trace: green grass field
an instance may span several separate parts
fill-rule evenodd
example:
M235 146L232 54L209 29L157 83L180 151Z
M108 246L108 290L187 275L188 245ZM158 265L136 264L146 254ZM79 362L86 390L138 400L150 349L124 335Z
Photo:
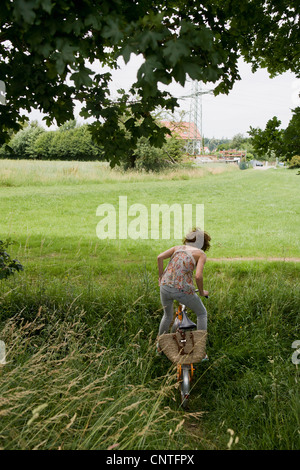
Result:
M0 239L11 237L17 244L10 246L10 253L21 261L25 269L8 280L0 282L1 339L7 346L7 364L0 369L0 387L2 399L0 409L0 448L9 449L226 449L233 431L232 449L299 449L299 367L292 362L292 342L300 340L299 321L299 261L267 261L272 258L299 259L299 177L296 170L277 169L241 171L234 167L189 168L165 172L157 175L131 172L124 174L99 163L14 161L0 160L0 194L1 206ZM167 360L155 355L155 339L162 313L157 282L157 255L170 246L181 243L180 239L163 240L99 239L96 234L98 205L108 203L117 207L120 195L127 196L128 205L140 203L150 210L151 204L204 204L205 228L212 236L212 245L205 270L204 288L211 293L206 303L208 314L208 345L209 363L197 367L189 412L180 409L175 370ZM236 257L246 259L242 261L222 260Z

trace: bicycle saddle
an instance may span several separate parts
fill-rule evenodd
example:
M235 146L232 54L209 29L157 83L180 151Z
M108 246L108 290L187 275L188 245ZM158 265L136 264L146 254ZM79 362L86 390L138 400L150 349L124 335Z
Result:
M178 328L181 329L196 329L197 327L197 325L189 319L185 312L182 312L182 320L180 323L178 320Z

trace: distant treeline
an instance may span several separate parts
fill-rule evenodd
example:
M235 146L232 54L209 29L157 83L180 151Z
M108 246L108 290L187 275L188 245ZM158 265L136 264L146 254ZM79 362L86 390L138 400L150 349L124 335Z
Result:
M56 130L51 131L47 131L35 121L28 124L21 130L15 134L12 134L9 143L0 147L0 158L21 159L64 160L77 160L81 161L102 159L103 154L101 146L93 142L87 125L78 125L75 120L67 122ZM250 139L238 134L232 139L228 139L204 138L204 146L208 147L210 152L214 152L228 148L234 148L238 149L248 147ZM178 162L178 151L182 148L182 144L176 144L172 138L172 146L168 138L168 146L167 153ZM145 151L145 138L138 145L138 150L142 145ZM150 150L147 145L147 152L143 152L148 154ZM177 147L174 155L174 146Z
M56 160L69 161L88 161L103 160L104 154L101 146L97 145L93 140L87 124L82 125L78 125L75 120L68 121L56 130L51 131L47 131L35 121L26 126L15 134L12 134L9 142L0 148L0 158L19 159ZM172 137L167 139L167 142L160 148L156 148L150 145L149 139L142 137L138 140L133 157L130 161L126 154L121 162L121 166L125 169L133 167L147 171L158 171L169 166L179 164L183 156L184 152L182 142Z
M82 125L78 126L75 121L68 121L57 130L51 131L46 131L34 121L12 136L8 144L3 145L0 149L0 158L29 159L54 160L78 160L82 161L87 160L96 160L101 159L102 153L101 147L95 144L93 141L87 125Z
M233 149L241 151L241 150L246 152L246 160L257 159L264 159L264 156L259 156L253 147L251 138L243 135L240 133L235 135L232 139L222 138L223 139L209 138L204 138L204 146L208 148L211 154L216 154L220 151L226 150Z

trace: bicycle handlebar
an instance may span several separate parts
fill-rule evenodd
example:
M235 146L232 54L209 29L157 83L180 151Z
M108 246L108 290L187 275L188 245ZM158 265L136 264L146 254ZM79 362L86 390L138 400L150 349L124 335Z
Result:
M210 297L208 296L203 296L208 299ZM196 292L199 292L199 289L196 289Z

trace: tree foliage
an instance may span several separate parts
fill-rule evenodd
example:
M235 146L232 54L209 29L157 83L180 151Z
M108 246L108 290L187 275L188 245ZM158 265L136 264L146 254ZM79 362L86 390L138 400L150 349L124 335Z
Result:
M68 160L91 161L101 159L103 153L101 148L92 141L91 134L89 130L88 125L84 125L76 127L69 121L67 125L63 125L59 130L55 131L46 132L37 138L33 146L33 151L36 158L54 160Z
M124 152L131 156L140 136L148 138L151 144L162 145L168 129L157 126L151 113L158 106L172 112L178 104L176 99L167 92L160 89L159 84L168 85L174 80L184 86L187 77L216 84L214 94L228 93L239 76L237 63L240 56L250 63L254 70L260 67L266 67L272 76L290 69L299 76L299 35L296 0L244 0L211 0L200 3L193 0L172 0L164 1L150 0L43 0L1 0L0 7L0 78L6 85L6 105L0 107L1 144L8 138L9 129L19 130L24 117L21 110L38 109L46 115L45 120L49 125L55 121L59 126L66 121L74 118L74 99L83 105L81 115L86 118L93 118L94 122L90 125L93 138L104 147L105 158L110 160L112 165L118 163ZM127 64L132 54L143 55L144 61L138 71L137 78L128 95L122 91L114 101L110 96L109 88L111 73L94 73L89 65L98 60L102 66L117 67L117 61L121 56ZM128 117L125 130L119 126L119 120L126 113Z
M285 130L283 134L283 138L284 158L286 160L291 160L294 155L300 155L300 107L298 107L293 110L293 115L290 121L288 126Z
M20 158L35 158L34 145L37 138L45 133L45 131L35 120L28 126L26 126L18 132L13 136L9 143L9 153L13 153L14 156L18 156Z
M219 147L222 145L227 144L231 141L229 140L231 139L225 138L218 139L214 137L210 138L204 137L204 146L208 147L209 151L212 152L217 151L218 149L222 150L223 148Z
M293 115L286 130L280 129L281 121L275 116L267 122L265 129L256 128L250 127L249 135L252 137L251 141L255 150L259 156L265 156L269 157L274 156L283 160L290 160L295 155L300 155L300 107L298 107L293 110Z
M88 125L84 125L78 126L75 120L65 122L58 130L52 131L46 131L35 123L33 123L16 133L12 138L8 145L4 145L0 150L0 157L5 158L11 157L21 159L31 158L45 160L67 160L90 161L102 159L103 152L102 148L93 142Z
M242 133L237 133L232 139L228 139L217 146L217 151L228 150L234 149L235 150L241 151L245 151L246 155L246 160L248 161L253 159L254 158L259 158L259 157L256 153L254 148L252 144L252 139L248 137L245 137ZM241 165L246 168L247 167L246 163L245 165Z
M168 138L161 148L157 148L150 144L149 139L143 137L138 140L136 148L134 152L135 160L135 167L142 170L156 172L180 163L184 155L182 142L174 137ZM123 166L126 169L130 167L130 162L124 161Z
M299 155L295 155L294 158L293 156L289 163L289 168L300 168L300 157Z

